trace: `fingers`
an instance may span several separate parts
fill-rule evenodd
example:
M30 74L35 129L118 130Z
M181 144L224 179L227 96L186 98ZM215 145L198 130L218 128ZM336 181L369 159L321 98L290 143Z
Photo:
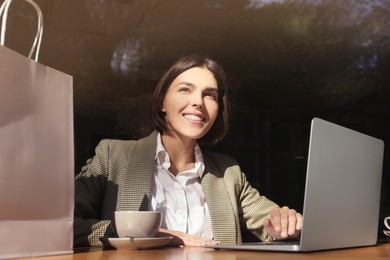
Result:
M187 246L191 246L196 247L208 245L213 245L220 244L218 243L220 242L209 239L197 236L185 235L180 239L184 242L183 243L182 245Z
M294 209L290 209L287 207L280 208L276 208L271 211L269 219L267 219L263 222L266 232L274 238L277 239L284 239L292 237L296 237L299 236L302 225L303 220L301 214L296 212Z
M196 247L208 245L213 245L218 244L221 242L215 240L207 239L202 237L191 235L178 231L169 230L160 228L160 230L158 234L158 236L171 236L174 238L173 239L169 241L168 246L192 246Z
M289 235L293 236L297 236L299 235L302 228L303 222L303 218L301 214L295 212L295 217L294 215L295 223L295 228L293 227L291 227L291 233L289 229Z

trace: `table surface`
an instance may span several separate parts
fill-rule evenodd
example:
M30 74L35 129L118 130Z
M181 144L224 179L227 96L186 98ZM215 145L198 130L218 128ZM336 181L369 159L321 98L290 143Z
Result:
M347 260L365 259L369 260L382 259L390 259L390 242L379 244L375 246L357 248L333 250L316 252L298 253L264 252L244 251L222 250L216 250L198 247L184 247L180 248L166 247L156 249L142 250L108 250L100 248L81 248L75 249L75 254L62 255L43 257L35 257L34 259L66 260L73 259L77 260L86 259L90 260L99 259L112 259L117 260L124 259L175 260L179 259L184 260L218 260L259 259L265 260L272 259L292 259L296 260L305 259L318 259Z

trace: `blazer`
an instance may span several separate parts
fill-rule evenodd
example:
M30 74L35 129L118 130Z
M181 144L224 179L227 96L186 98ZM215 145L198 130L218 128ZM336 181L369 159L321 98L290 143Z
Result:
M110 220L115 210L150 210L151 192L156 166L156 160L157 132L153 132L148 136L137 141L109 140L102 140L95 149L95 156L87 162L75 179L74 239L74 246L101 246L100 237L105 236L115 236ZM242 242L241 233L241 227L245 228L264 241L271 239L263 230L263 221L269 214L272 208L279 206L262 195L250 185L235 159L223 154L206 151L202 151L204 159L205 169L201 183L210 214L214 239L223 243L238 243Z

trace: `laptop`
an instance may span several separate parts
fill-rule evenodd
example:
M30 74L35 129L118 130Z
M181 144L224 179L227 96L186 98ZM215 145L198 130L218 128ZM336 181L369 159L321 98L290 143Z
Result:
M311 123L310 142L309 147L306 178L305 192L303 208L303 225L299 241L277 241L269 243L262 242L235 244L229 244L211 245L206 247L219 249L263 251L298 251L303 252L375 245L377 241L378 223L379 219L381 184L384 149L384 142L378 139L315 117Z

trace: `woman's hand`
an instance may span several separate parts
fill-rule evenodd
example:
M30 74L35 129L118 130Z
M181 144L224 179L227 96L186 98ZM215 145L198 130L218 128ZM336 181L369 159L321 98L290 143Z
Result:
M201 237L187 234L179 231L174 231L161 228L160 228L159 232L156 236L161 237L171 236L174 238L166 245L169 246L199 246L212 245L219 244L219 242Z
M276 208L272 210L268 218L265 219L263 223L265 231L272 237L275 239L281 239L294 238L299 236L302 228L303 220L301 213L297 213L294 209L290 209L286 206L281 208Z

